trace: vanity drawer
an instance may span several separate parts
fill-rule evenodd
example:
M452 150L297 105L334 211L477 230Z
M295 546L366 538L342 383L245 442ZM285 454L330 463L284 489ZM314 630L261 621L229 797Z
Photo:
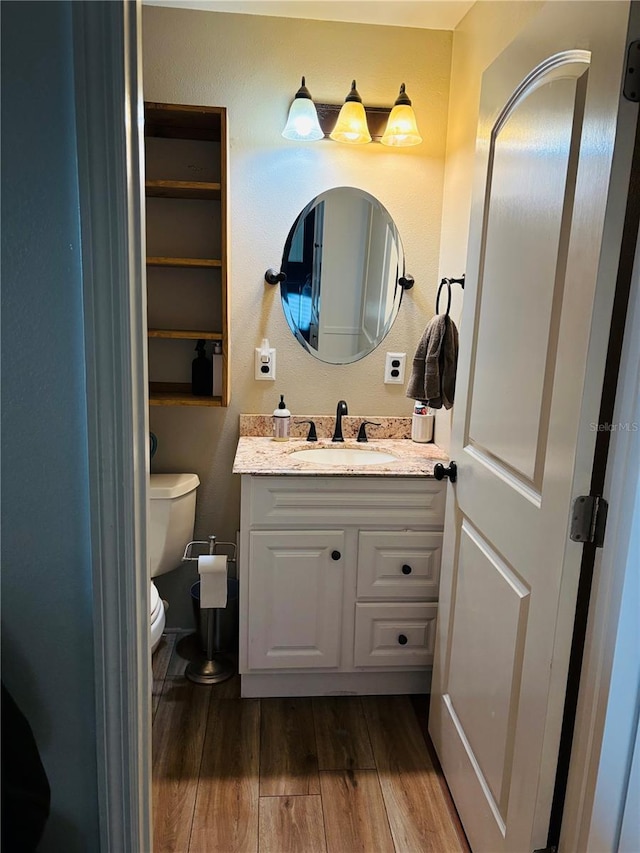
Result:
M438 593L443 533L405 530L401 531L360 531L359 536L357 583L357 598L408 599L438 599Z
M358 667L424 666L432 664L435 644L437 608L437 603L375 604L356 604L355 625L354 664Z
M281 476L277 477L252 477L249 503L249 522L252 526L287 527L298 525L321 527L354 525L411 526L442 528L444 523L445 493L442 483L426 478L308 477Z

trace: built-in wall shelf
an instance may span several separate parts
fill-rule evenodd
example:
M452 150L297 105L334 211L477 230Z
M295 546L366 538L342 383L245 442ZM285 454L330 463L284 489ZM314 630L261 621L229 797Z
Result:
M222 398L219 396L205 397L192 395L190 383L150 382L149 389L149 404L153 406L188 406L211 407L218 407L222 406Z
M229 337L227 257L227 139L226 109L222 107L145 102L145 190L147 201L147 293L149 365L149 403L155 406L228 406L230 397L229 368ZM220 361L217 365L214 395L205 397L192 395L191 380L195 343L204 339L207 356L212 356L213 342L222 342L222 354L216 353L214 359L221 360L222 378L219 382Z
M226 138L226 108L191 105L145 102L145 136L175 139L200 140L219 142Z
M145 184L145 190L148 197L174 198L193 199L212 199L216 200L220 198L221 191L221 187L220 183L214 182L197 182L170 180L147 180Z
M222 333L218 332L199 330L183 330L153 329L148 329L148 337L153 338L158 338L182 340L217 340L222 341L223 337Z
M180 268L222 268L222 262L220 259L200 258L186 258L164 257L147 257L147 266L156 266Z

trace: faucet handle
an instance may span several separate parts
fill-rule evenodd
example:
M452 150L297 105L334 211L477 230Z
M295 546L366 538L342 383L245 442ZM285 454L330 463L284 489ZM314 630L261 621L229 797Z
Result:
M367 442L368 440L366 432L366 425L380 426L380 423L367 421L363 421L360 426L357 438L357 442Z
M306 440L309 442L316 442L317 440L316 426L313 420L296 420L295 423L298 424L309 424L310 428L309 429L308 435Z

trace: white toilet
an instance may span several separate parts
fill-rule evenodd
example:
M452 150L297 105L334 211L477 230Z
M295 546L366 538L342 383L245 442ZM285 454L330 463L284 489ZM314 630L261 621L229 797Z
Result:
M196 474L151 474L150 479L150 509L148 542L151 579L179 567L182 560L186 544L193 539L196 499L196 490L200 482ZM165 608L155 585L151 581L150 601L151 645L153 653L159 644L165 625Z

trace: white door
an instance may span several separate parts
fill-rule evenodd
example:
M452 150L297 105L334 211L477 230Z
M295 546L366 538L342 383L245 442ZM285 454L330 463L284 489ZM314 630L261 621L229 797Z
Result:
M458 466L458 480L448 488L437 641L429 730L474 853L528 852L546 846L582 545L570 541L568 528L573 497L588 492L598 411L626 193L609 193L610 183L627 177L632 140L616 130L629 9L628 3L550 3L483 75L474 196L451 453Z

